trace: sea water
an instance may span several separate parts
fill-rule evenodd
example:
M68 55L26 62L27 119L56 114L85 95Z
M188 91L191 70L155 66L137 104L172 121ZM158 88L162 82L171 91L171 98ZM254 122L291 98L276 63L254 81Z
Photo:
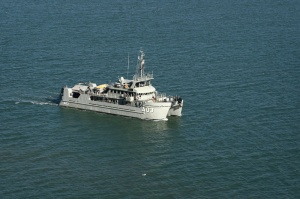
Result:
M0 10L0 77L0 198L300 198L299 152L300 130L300 2L295 0L281 1L255 1L249 0L201 1L77 1L33 1L2 0ZM147 121L73 109L58 107L60 89L67 84L71 88L75 83L92 81L98 84L113 82L119 77L130 78L134 74L138 52L142 46L146 55L146 71L153 72L155 78L152 83L158 91L181 96L184 100L183 117L170 117L168 121L159 122ZM130 66L127 72L128 53Z

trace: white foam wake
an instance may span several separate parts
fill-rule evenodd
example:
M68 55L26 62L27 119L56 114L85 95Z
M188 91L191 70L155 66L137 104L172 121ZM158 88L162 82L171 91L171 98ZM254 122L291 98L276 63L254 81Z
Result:
M24 103L27 104L25 103L30 103L36 105L45 105L58 106L58 104L51 102L46 102L38 101L24 100L19 100L21 101L16 101L15 104L19 104L22 103L20 104Z

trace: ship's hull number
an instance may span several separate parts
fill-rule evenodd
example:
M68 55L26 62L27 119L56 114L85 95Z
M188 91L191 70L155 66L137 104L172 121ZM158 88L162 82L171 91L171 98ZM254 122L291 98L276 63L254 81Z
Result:
M147 108L143 107L142 106L142 111L144 114L147 113L153 113L154 112L154 108L145 107Z

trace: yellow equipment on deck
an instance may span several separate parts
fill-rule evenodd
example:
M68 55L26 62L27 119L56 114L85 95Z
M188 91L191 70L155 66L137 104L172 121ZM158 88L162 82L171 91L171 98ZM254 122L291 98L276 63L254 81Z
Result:
M107 84L102 84L100 85L99 85L95 88L103 89L107 87L109 85Z

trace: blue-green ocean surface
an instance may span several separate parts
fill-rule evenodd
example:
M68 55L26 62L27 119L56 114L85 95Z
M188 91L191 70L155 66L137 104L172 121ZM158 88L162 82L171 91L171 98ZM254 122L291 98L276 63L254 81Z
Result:
M279 1L235 0L213 1L204 0L186 1L138 1L132 0L100 1L93 0L87 1L71 0L35 1L0 0L0 199L31 198L263 198L300 198L300 1L295 0ZM158 91L181 96L184 101L183 117L171 117L167 122L153 122L73 109L58 107L58 97L61 87L81 82L107 83L127 74L127 54L131 55L129 77L133 75L140 46L144 49L146 56L146 70L154 72L155 79L152 83Z

